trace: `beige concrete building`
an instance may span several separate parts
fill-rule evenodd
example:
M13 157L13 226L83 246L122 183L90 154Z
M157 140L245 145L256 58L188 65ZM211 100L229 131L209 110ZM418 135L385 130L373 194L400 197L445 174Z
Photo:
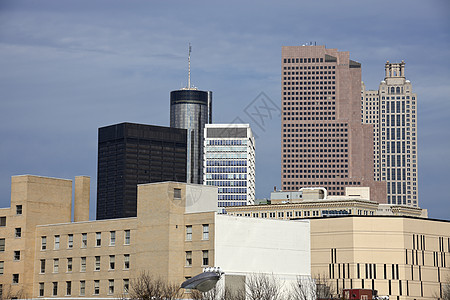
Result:
M318 217L326 217L344 215L390 215L420 217L427 218L427 210L412 206L383 204L370 200L370 188L366 187L345 187L345 196L328 196L326 189L322 188L303 188L296 192L271 192L271 204L265 204L244 206L226 207L226 213L235 216L241 216L258 218L283 219L287 220L292 219Z
M376 289L379 296L389 296L389 299L439 299L444 285L448 282L450 274L450 222L446 221L408 217L386 216L348 216L346 217L320 218L311 219L311 242L312 274L322 274L331 279L331 284L339 291L344 288L355 288Z
M309 221L293 222L255 219L245 220L231 216L217 215L217 188L201 185L169 182L138 185L137 217L94 221L88 221L89 201L89 177L75 177L75 198L72 206L72 181L68 180L26 175L12 177L11 208L0 209L0 292L23 297L44 298L66 297L79 298L116 298L128 294L133 281L141 272L145 271L177 284L202 272L203 267L214 266L216 261L226 274L241 275L256 271L271 274L281 274L286 278L295 279L297 275L310 276ZM264 257L278 254L281 259L266 263ZM280 231L285 232L283 236L278 235ZM234 228L230 235L229 228Z
M388 296L392 299L439 299L444 286L450 279L450 222L446 221L421 218L421 209L409 206L394 206L351 197L347 199L335 200L325 199L317 201L306 200L268 205L256 205L244 207L228 207L227 212L233 216L255 218L291 219L308 218L311 223L311 275L329 278L329 283L341 296L343 288L353 288L376 289L380 296ZM331 211L348 212L334 215L327 214Z
M363 124L373 124L373 132L374 176L377 181L387 181L387 203L419 207L418 190L418 175L417 112L417 96L412 90L411 82L405 78L405 62L391 64L388 60L385 65L385 78L380 84L378 90L367 90L363 82L361 88L361 112Z

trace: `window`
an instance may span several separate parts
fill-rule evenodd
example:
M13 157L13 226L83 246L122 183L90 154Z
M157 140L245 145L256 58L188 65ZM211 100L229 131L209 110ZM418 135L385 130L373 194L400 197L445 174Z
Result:
M73 266L73 259L71 258L67 258L67 272L72 272Z
M0 261L0 275L3 275L4 273L4 261Z
M84 280L82 281L80 281L80 296L84 296L85 294L85 287L86 285Z
M58 273L59 271L59 259L54 259L53 271L54 273Z
M174 189L174 199L181 199L181 189L175 188Z
M125 230L125 234L124 243L126 245L130 245L130 237L131 239L130 235L130 233L131 235L130 230Z
M44 283L42 282L40 283L39 284L39 296L42 297L44 296Z
M114 294L114 279L109 279L108 283L109 281L108 287L109 287L108 291L108 294Z
M70 281L66 281L66 296L71 296L72 288L72 282Z
M12 283L14 284L18 284L19 282L19 274L13 274L12 277Z
M203 258L202 263L203 266L205 266L209 265L208 252L208 250L203 250L202 253Z
M69 249L73 248L73 234L69 234L68 237L68 247Z
M0 252L4 252L5 250L5 240L6 239L2 238L0 240Z
M116 232L114 231L110 231L110 246L114 246L115 244L116 236Z
M21 238L21 228L15 228L15 238Z
M185 265L189 267L190 266L192 266L192 251L186 251L186 263Z
M55 235L54 238L54 249L57 250L59 249L60 241L60 237L59 235Z
M0 227L5 227L6 225L6 218L7 217L3 216L1 217L0 218Z
M100 285L99 280L94 280L94 295L99 295L100 287Z
M86 257L81 257L81 261L80 272L86 272Z
M82 233L82 241L81 246L82 248L86 248L87 246L87 233Z
M40 262L40 273L43 273L41 274L45 273L45 267L46 263L45 259L41 259Z
M130 267L130 255L128 254L124 254L124 269L129 269Z
M209 238L209 225L207 224L203 224L203 238L201 239L205 240L208 240Z
M23 210L22 209L22 205L16 205L16 215L22 215Z
M100 256L95 256L95 271L99 271L100 269Z
M99 247L101 246L101 232L96 232L96 246Z
M58 282L53 282L53 289L52 294L53 296L57 296L58 290Z
M124 294L128 294L129 290L129 279L123 279L123 292Z
M187 226L186 227L186 241L191 241L192 239L192 227L193 226L189 225Z
M109 269L112 270L116 269L115 268L115 255L111 255L109 256L110 258Z
M42 236L41 239L41 250L46 250L47 242L46 236Z
M14 260L20 260L20 251L19 250L15 250L14 253Z

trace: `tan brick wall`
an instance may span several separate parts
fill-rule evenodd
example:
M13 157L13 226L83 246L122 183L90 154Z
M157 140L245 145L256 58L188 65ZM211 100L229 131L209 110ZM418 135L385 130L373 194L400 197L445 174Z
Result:
M0 284L2 284L7 288L11 287L11 293L22 291L24 296L29 298L32 294L33 280L33 274L35 255L35 231L37 225L52 223L70 222L71 217L72 183L70 180L25 175L12 177L11 188L11 208L6 216L8 226L0 229L0 236L6 239L6 248L2 256L4 263L4 273L0 279ZM12 280L13 274L19 274L19 284L12 284ZM15 228L21 228L22 235L19 239L14 236L15 232ZM20 251L20 260L16 261L13 259L14 251ZM22 205L22 214L16 215L16 205Z
M171 182L140 185L138 189L138 216L133 218L92 221L71 222L72 181L34 176L19 176L12 179L11 209L0 209L0 216L7 216L7 227L0 227L0 238L6 239L6 251L0 254L0 261L4 261L4 274L0 276L0 282L5 290L10 287L12 280L12 274L19 274L19 284L12 286L12 293L22 290L25 297L39 297L40 283L44 283L44 297L53 297L53 283L57 283L57 297L79 297L81 281L85 282L85 297L120 297L123 293L124 280L129 280L130 285L142 271L179 285L188 277L194 276L202 271L202 250L208 250L210 267L214 262L214 212L198 213L186 213L186 201L192 201L186 193L186 184ZM75 182L77 203L75 213L78 219L87 219L89 207L89 178L77 177ZM217 194L208 193L216 188L204 186L206 192L197 194L196 201L217 201ZM193 251L192 267L185 267L186 251ZM202 224L209 224L209 239L202 240ZM186 224L193 226L192 241L186 241ZM13 250L21 250L21 257L19 261L13 261ZM15 215L15 205L23 205L23 215ZM14 230L18 227L22 228L22 238L14 238ZM174 199L174 188L181 189L181 198ZM125 231L130 231L130 244L125 243ZM81 258L86 258L86 271L81 270ZM46 250L41 249L42 236L46 236ZM110 268L110 257L114 255L115 269ZM95 280L100 282L98 295L94 289ZM83 247L82 236L87 233L87 246ZM129 269L125 268L125 255L129 255ZM55 236L59 236L59 248L55 249ZM96 270L96 257L100 257L100 269ZM97 233L101 234L101 244L97 246ZM45 260L45 270L41 273L41 260ZM67 283L71 284L71 294L67 295ZM114 284L114 292L110 294L110 282ZM73 236L73 243L69 247L69 235ZM115 235L115 243L111 243L112 231ZM54 270L55 258L58 262L58 270ZM72 269L67 268L71 259Z

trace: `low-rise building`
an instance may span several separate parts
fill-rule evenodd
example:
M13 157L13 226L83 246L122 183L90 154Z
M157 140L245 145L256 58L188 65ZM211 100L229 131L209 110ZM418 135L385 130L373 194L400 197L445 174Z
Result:
M227 213L240 217L282 219L289 219L294 221L304 217L311 221L311 272L313 277L326 278L331 289L342 297L342 289L370 289L377 290L379 296L387 296L391 299L439 299L450 279L450 221L427 219L427 211L413 206L381 204L369 200L369 193L366 188L346 188L346 196L329 196L321 189L306 189L295 192L272 192L272 204L227 208Z
M115 298L128 295L133 280L143 272L160 277L165 281L180 284L186 279L201 273L204 267L219 266L227 275L244 275L255 272L271 274L293 280L299 275L310 276L309 220L300 220L296 222L277 220L247 219L217 214L217 188L203 185L169 182L143 184L138 186L137 217L89 221L89 177L75 177L75 197L72 206L72 180L25 175L12 177L11 208L0 209L0 291L7 291L12 295L29 298L71 297L76 298Z
M336 216L341 215L397 215L419 217L427 217L427 211L418 207L402 206L383 204L370 200L370 189L367 187L345 187L345 196L328 196L326 189L322 188L303 188L298 191L292 192L276 191L271 193L271 197L270 204L264 204L243 206L227 207L225 212L231 215L261 218L282 219L289 219Z
M340 291L344 289L370 289L377 290L379 296L389 296L389 299L441 299L445 285L449 284L450 272L450 221L403 216L341 216L326 218L311 218L311 246L312 274L321 274L330 279L331 284L335 290Z

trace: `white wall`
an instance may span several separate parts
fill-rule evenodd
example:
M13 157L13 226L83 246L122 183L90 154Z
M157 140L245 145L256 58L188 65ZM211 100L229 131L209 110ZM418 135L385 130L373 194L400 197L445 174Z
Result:
M239 217L224 215L216 215L215 230L215 266L220 268L227 274L260 273L269 273L281 278L292 279L299 275L310 276L311 270L310 241L310 225L308 220L294 221Z
M186 205L185 212L188 213L211 212L218 212L218 204L217 200L218 196L218 191L217 187L195 184L186 184Z

